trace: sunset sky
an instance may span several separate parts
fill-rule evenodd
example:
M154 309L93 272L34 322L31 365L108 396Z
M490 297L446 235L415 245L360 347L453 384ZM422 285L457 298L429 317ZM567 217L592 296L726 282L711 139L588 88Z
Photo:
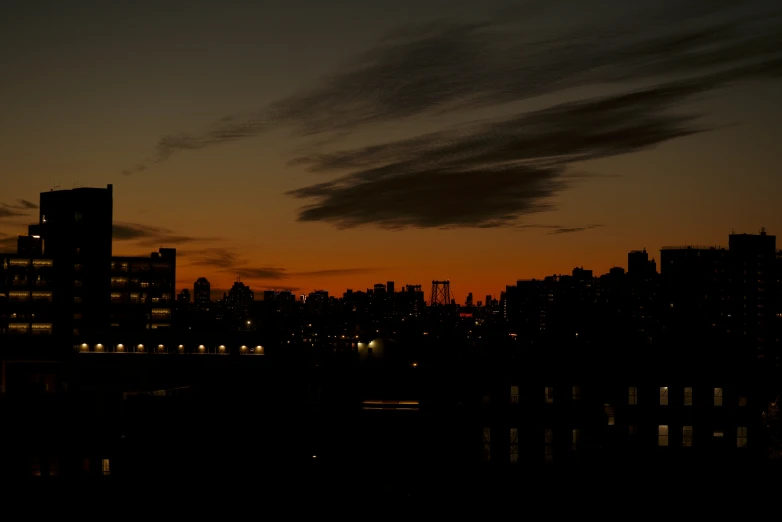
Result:
M0 7L0 250L14 251L16 235L37 218L38 193L54 188L114 185L115 254L146 254L162 246L178 248L178 288L189 287L202 275L220 292L239 277L254 289L326 290L338 295L392 279L398 287L449 278L458 302L472 291L476 301L522 279L569 272L577 265L603 273L613 266L625 266L628 250L646 248L656 258L665 244L726 244L730 231L782 233L782 3L777 0L750 1L696 0L679 1L569 0L532 2L483 0L177 1L6 1Z

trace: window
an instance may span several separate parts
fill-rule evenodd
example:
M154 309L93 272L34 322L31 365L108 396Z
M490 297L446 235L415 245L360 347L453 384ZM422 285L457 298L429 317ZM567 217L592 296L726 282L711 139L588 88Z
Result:
M111 302L117 303L122 301L122 294L118 292L112 292L111 295Z
M747 447L747 427L737 427L737 448L743 448Z
M572 447L573 451L577 451L580 445L580 429L573 429L572 432Z
M510 389L510 403L513 404L517 404L519 401L519 390L518 386L511 386Z
M553 429L545 429L544 435L545 445L545 461L548 463L553 462Z
M722 400L723 398L723 392L722 388L714 388L714 406L717 407L722 406L723 402Z
M747 397L743 395L740 395L738 399L737 405L740 407L745 407L747 404Z
M723 430L719 429L721 430L715 430L713 435L715 440L720 442L722 441L724 437L724 433Z
M663 447L668 447L668 425L659 425L658 428L658 446Z
M152 319L166 319L170 318L171 313L171 309L159 308L153 308L151 312L152 312Z
M545 387L545 400L546 404L552 404L554 399L554 394L553 387Z
M572 389L572 396L573 400L580 400L581 398L581 387L576 385L574 385Z
M510 463L517 463L519 454L518 435L518 428L510 428Z
M29 323L9 323L8 325L9 333L14 334L25 334L29 332Z
M110 475L110 463L109 459L102 459L102 473L105 477L106 476Z
M615 408L608 404L604 404L604 411L607 418L607 425L611 426L615 425Z
M30 298L30 292L26 291L9 291L8 295L9 301L28 301Z
M692 442L693 426L683 426L682 443L682 447L692 447Z
M491 427L484 427L482 435L482 446L483 444L482 453L483 461L488 463L491 459Z
M685 387L684 390L684 406L692 406L692 388L690 387Z
M668 387L660 387L660 405L663 406L663 405L667 406L668 404Z
M52 302L52 292L48 291L32 291L32 300L40 302Z
M636 405L637 403L637 387L629 387L629 395L628 404L631 405Z
M37 334L50 335L52 332L52 327L51 323L32 323L32 333Z

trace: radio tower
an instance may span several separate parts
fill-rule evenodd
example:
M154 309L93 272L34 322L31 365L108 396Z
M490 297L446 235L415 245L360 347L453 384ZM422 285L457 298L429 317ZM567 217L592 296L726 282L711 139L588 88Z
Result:
M432 286L430 302L430 306L441 305L450 305L451 301L450 284L449 280L442 281L432 280Z

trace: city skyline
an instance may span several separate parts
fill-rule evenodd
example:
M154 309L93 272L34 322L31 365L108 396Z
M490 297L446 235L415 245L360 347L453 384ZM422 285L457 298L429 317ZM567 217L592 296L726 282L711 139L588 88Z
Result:
M0 121L0 251L8 251L36 216L37 193L56 187L116 185L113 255L147 255L160 247L178 248L177 291L204 275L221 294L239 277L257 292L275 287L305 293L321 288L340 296L345 289L363 290L386 280L427 286L432 279L451 279L456 297L494 295L519 279L541 278L583 266L599 274L626 263L627 251L645 249L655 258L665 244L723 244L730 231L756 233L764 226L772 234L782 228L776 195L782 187L778 171L781 108L774 102L782 68L778 49L780 8L770 1L741 2L648 3L632 15L618 2L541 4L449 2L374 4L347 2L274 4L218 10L201 3L120 6L52 5L48 12L19 3L10 5L3 29L9 42L0 52L7 71L0 93L14 103Z

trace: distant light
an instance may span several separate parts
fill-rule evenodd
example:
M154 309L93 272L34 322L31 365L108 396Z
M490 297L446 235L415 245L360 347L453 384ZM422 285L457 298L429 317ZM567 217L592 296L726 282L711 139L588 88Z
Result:
M178 347L179 350L183 350L184 349L184 345L180 344Z
M251 322L249 319L246 324L249 325L251 324Z
M414 368L418 366L417 362L413 362L415 363L412 363L412 367L414 367Z
M83 351L87 351L88 349L88 345L86 343L82 343L80 347L81 350Z
M161 351L164 349L164 345L163 344L159 344L158 346L158 350Z
M312 455L312 458L315 459L318 457L316 455Z
M143 344L139 344L137 347L138 350L142 351L144 350L144 346Z
M117 350L119 351L123 351L124 349L124 345L122 344L118 344L117 346Z
M198 349L201 351L205 350L205 346L204 345L200 345L199 344Z
M104 347L103 346L103 345L99 343L100 344L97 344L95 348L96 348L97 351L102 351Z
M32 237L35 239L40 239L41 236L39 235L33 235Z

